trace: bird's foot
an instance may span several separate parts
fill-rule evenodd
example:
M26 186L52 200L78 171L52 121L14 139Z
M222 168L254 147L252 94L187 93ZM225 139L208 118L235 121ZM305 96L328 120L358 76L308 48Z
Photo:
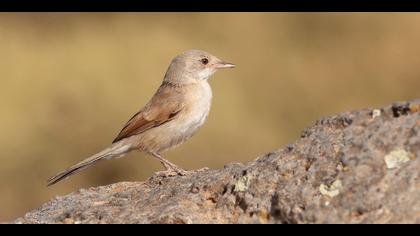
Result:
M161 163L166 169L165 171L162 171L155 173L159 176L167 177L179 175L182 176L188 175L189 173L189 171L187 171L181 168L165 159L159 154L154 152L151 153L151 154L158 159L159 159Z
M164 170L166 171L161 171L155 172L154 176L158 177L162 177L164 178L168 177L172 177L180 175L180 176L184 176L186 175L185 173L179 174L179 173L172 170Z
M172 168L174 167L171 167L164 171L160 171L155 173L156 176L160 177L164 177L183 176L188 176L198 172L204 172L209 170L209 168L208 167L200 168L202 169L188 171L178 167Z
M185 176L191 173L191 171L187 171L181 168L177 167L174 168L170 169L172 170L168 170L176 173L181 176Z
M187 171L173 164L169 165L166 164L168 163L164 163L164 165L166 169L167 170L163 171L156 172L156 175L162 177L170 177L179 175L180 176L185 176L191 173L190 171Z

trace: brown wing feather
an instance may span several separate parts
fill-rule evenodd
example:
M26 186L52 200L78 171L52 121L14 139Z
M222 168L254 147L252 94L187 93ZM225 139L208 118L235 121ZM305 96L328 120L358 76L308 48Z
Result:
M128 121L124 127L113 141L113 143L117 142L125 138L129 137L133 135L139 134L151 128L156 127L165 123L171 120L182 110L183 106L182 99L182 95L172 88L164 87L160 87L156 94L152 98L146 106L137 113Z

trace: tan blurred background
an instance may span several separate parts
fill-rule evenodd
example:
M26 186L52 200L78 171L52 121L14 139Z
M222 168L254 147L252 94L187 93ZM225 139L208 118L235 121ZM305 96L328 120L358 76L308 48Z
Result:
M134 153L122 159L103 162L53 187L45 188L46 178L109 145L127 120L144 105L159 85L172 57L187 49L202 49L237 64L237 68L217 73L210 81L214 92L213 106L207 122L197 135L187 143L165 154L168 159L187 169L195 169L203 167L220 168L228 162L246 162L254 159L259 155L284 146L299 137L301 131L320 117L343 111L386 105L393 101L420 98L420 14L409 13L353 14L215 13L161 14L153 13L87 14L12 14L2 13L0 17L0 152L0 221L10 220L36 207L56 195L63 195L81 188L108 184L120 181L142 181L162 168L157 160L139 153Z

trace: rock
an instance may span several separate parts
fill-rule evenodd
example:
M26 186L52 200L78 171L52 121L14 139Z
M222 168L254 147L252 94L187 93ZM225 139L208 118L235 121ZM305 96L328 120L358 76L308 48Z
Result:
M11 223L265 223L420 223L420 99L409 102L402 102L380 109L367 109L339 114L318 120L314 125L303 132L300 139L283 149L262 155L252 162L246 164L232 163L219 170L205 170L194 172L190 176L164 178L153 175L147 182L124 182L81 190L65 196L54 198L37 209ZM389 163L395 168L389 168Z

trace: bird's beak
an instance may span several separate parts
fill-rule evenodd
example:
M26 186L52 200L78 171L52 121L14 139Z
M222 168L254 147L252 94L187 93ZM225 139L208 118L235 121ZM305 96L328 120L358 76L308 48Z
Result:
M235 64L221 61L222 62L219 62L215 65L216 69L231 68L237 67L236 66Z

